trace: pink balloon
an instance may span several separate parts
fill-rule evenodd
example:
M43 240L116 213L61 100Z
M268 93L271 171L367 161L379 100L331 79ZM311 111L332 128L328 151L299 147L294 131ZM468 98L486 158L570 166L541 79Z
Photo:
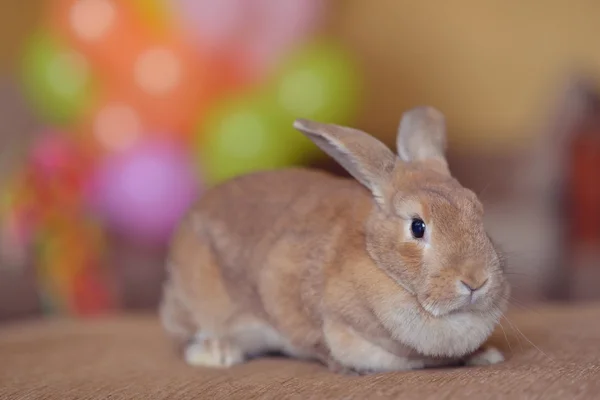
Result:
M243 31L245 26L249 9L252 5L252 1L244 0L175 0L175 4L184 23L199 41L211 47L221 48L231 44Z
M323 0L173 0L184 23L202 46L223 51L241 52L253 74L260 76L268 72L277 62L284 53L314 32L320 22L325 5Z
M170 142L153 141L139 144L121 153L110 155L100 164L95 175L91 200L94 207L109 224L122 232L138 239L164 242L168 239L173 230L199 193L199 183L192 163L183 149Z
M253 4L256 15L255 28L251 35L247 37L251 63L260 68L270 68L283 54L315 31L321 21L321 16L324 9L323 0L253 0Z

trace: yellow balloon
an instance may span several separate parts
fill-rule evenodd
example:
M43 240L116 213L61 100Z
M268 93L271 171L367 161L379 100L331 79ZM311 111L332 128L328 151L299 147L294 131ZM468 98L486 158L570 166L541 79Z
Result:
M153 30L160 33L167 31L171 26L171 20L172 16L169 7L165 0L131 0L132 4L144 22Z

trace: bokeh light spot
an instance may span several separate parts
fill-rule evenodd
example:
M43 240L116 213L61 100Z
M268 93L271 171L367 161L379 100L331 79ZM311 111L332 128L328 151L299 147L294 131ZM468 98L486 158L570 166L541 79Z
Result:
M139 138L141 134L141 122L139 117L133 108L125 104L115 103L106 107L99 112L96 118L94 126L94 133L98 141L106 148L114 151L125 150L134 144Z
M135 80L142 89L151 94L158 95L163 94L172 90L180 83L181 77L181 66L180 61L169 49L161 48L154 48L141 54L136 63L135 68Z
M108 32L116 17L116 8L113 2L109 0L78 0L71 9L70 18L71 25L78 36L87 41L95 41L101 39Z

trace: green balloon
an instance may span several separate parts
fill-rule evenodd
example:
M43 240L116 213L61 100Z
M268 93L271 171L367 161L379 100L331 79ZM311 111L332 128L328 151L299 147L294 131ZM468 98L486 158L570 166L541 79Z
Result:
M67 48L55 37L49 33L43 32L38 32L31 36L25 48L22 60L23 83L26 95L41 117L52 123L63 126L76 120L90 104L94 86L89 66L85 57L77 52Z
M257 96L246 96L234 99L229 99L219 104L210 114L200 129L197 146L200 154L202 171L208 183L217 183L239 175L262 170L275 169L297 164L304 154L302 134L294 130L281 115L280 111L272 101L265 97Z
M358 72L354 65L352 58L340 46L324 41L318 41L301 47L291 53L288 58L284 60L273 82L274 97L277 101L279 106L287 115L290 122L297 118L306 118L329 123L347 124L351 121L357 110L360 89Z

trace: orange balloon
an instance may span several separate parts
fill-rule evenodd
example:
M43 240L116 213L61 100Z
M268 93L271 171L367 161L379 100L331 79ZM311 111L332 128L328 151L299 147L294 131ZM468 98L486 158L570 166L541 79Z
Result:
M97 156L107 152L121 151L131 146L141 139L149 137L166 137L186 141L190 131L189 127L193 121L192 116L197 114L193 103L185 104L185 99L173 99L171 104L165 104L163 110L159 110L157 105L138 95L130 89L116 88L104 94L83 119L83 124L77 129L82 139L95 148Z
M245 81L244 72L236 65L234 57L227 58L222 54L202 54L184 39L181 32L174 29L158 33L149 29L139 18L130 2L117 0L58 0L53 10L53 20L56 28L69 38L74 45L87 55L105 81L105 92L122 104L116 112L130 124L134 124L131 112L124 110L129 107L135 110L143 133L160 131L176 135L184 140L190 139L194 127L208 105L224 92L234 89ZM98 104L93 121L108 106L110 100L104 100Z
M144 86L136 83L106 85L104 95L91 111L86 121L86 126L82 131L91 133L91 137L104 147L115 150L126 147L142 136L151 135L167 135L184 141L188 141L198 120L203 118L204 111L210 103L238 86L235 74L225 62L222 67L213 66L205 75L188 73L189 79L183 80L168 90L155 92L144 90ZM167 83L153 82L149 76L147 84L160 86ZM162 54L158 53L150 57L160 58ZM197 71L202 71L198 65Z
M129 77L121 82L116 82L114 89L123 93L135 102L146 115L145 116L155 129L170 129L184 136L192 129L194 115L203 110L218 92L223 80L217 60L208 58L201 59L196 52L189 48L175 38L165 38L164 40L156 41L139 51L129 67Z
M57 0L52 3L50 10L52 24L57 32L68 39L76 49L88 55L93 64L99 67L101 72L110 74L121 71L131 65L131 58L141 50L154 35L136 16L127 1L115 0Z

